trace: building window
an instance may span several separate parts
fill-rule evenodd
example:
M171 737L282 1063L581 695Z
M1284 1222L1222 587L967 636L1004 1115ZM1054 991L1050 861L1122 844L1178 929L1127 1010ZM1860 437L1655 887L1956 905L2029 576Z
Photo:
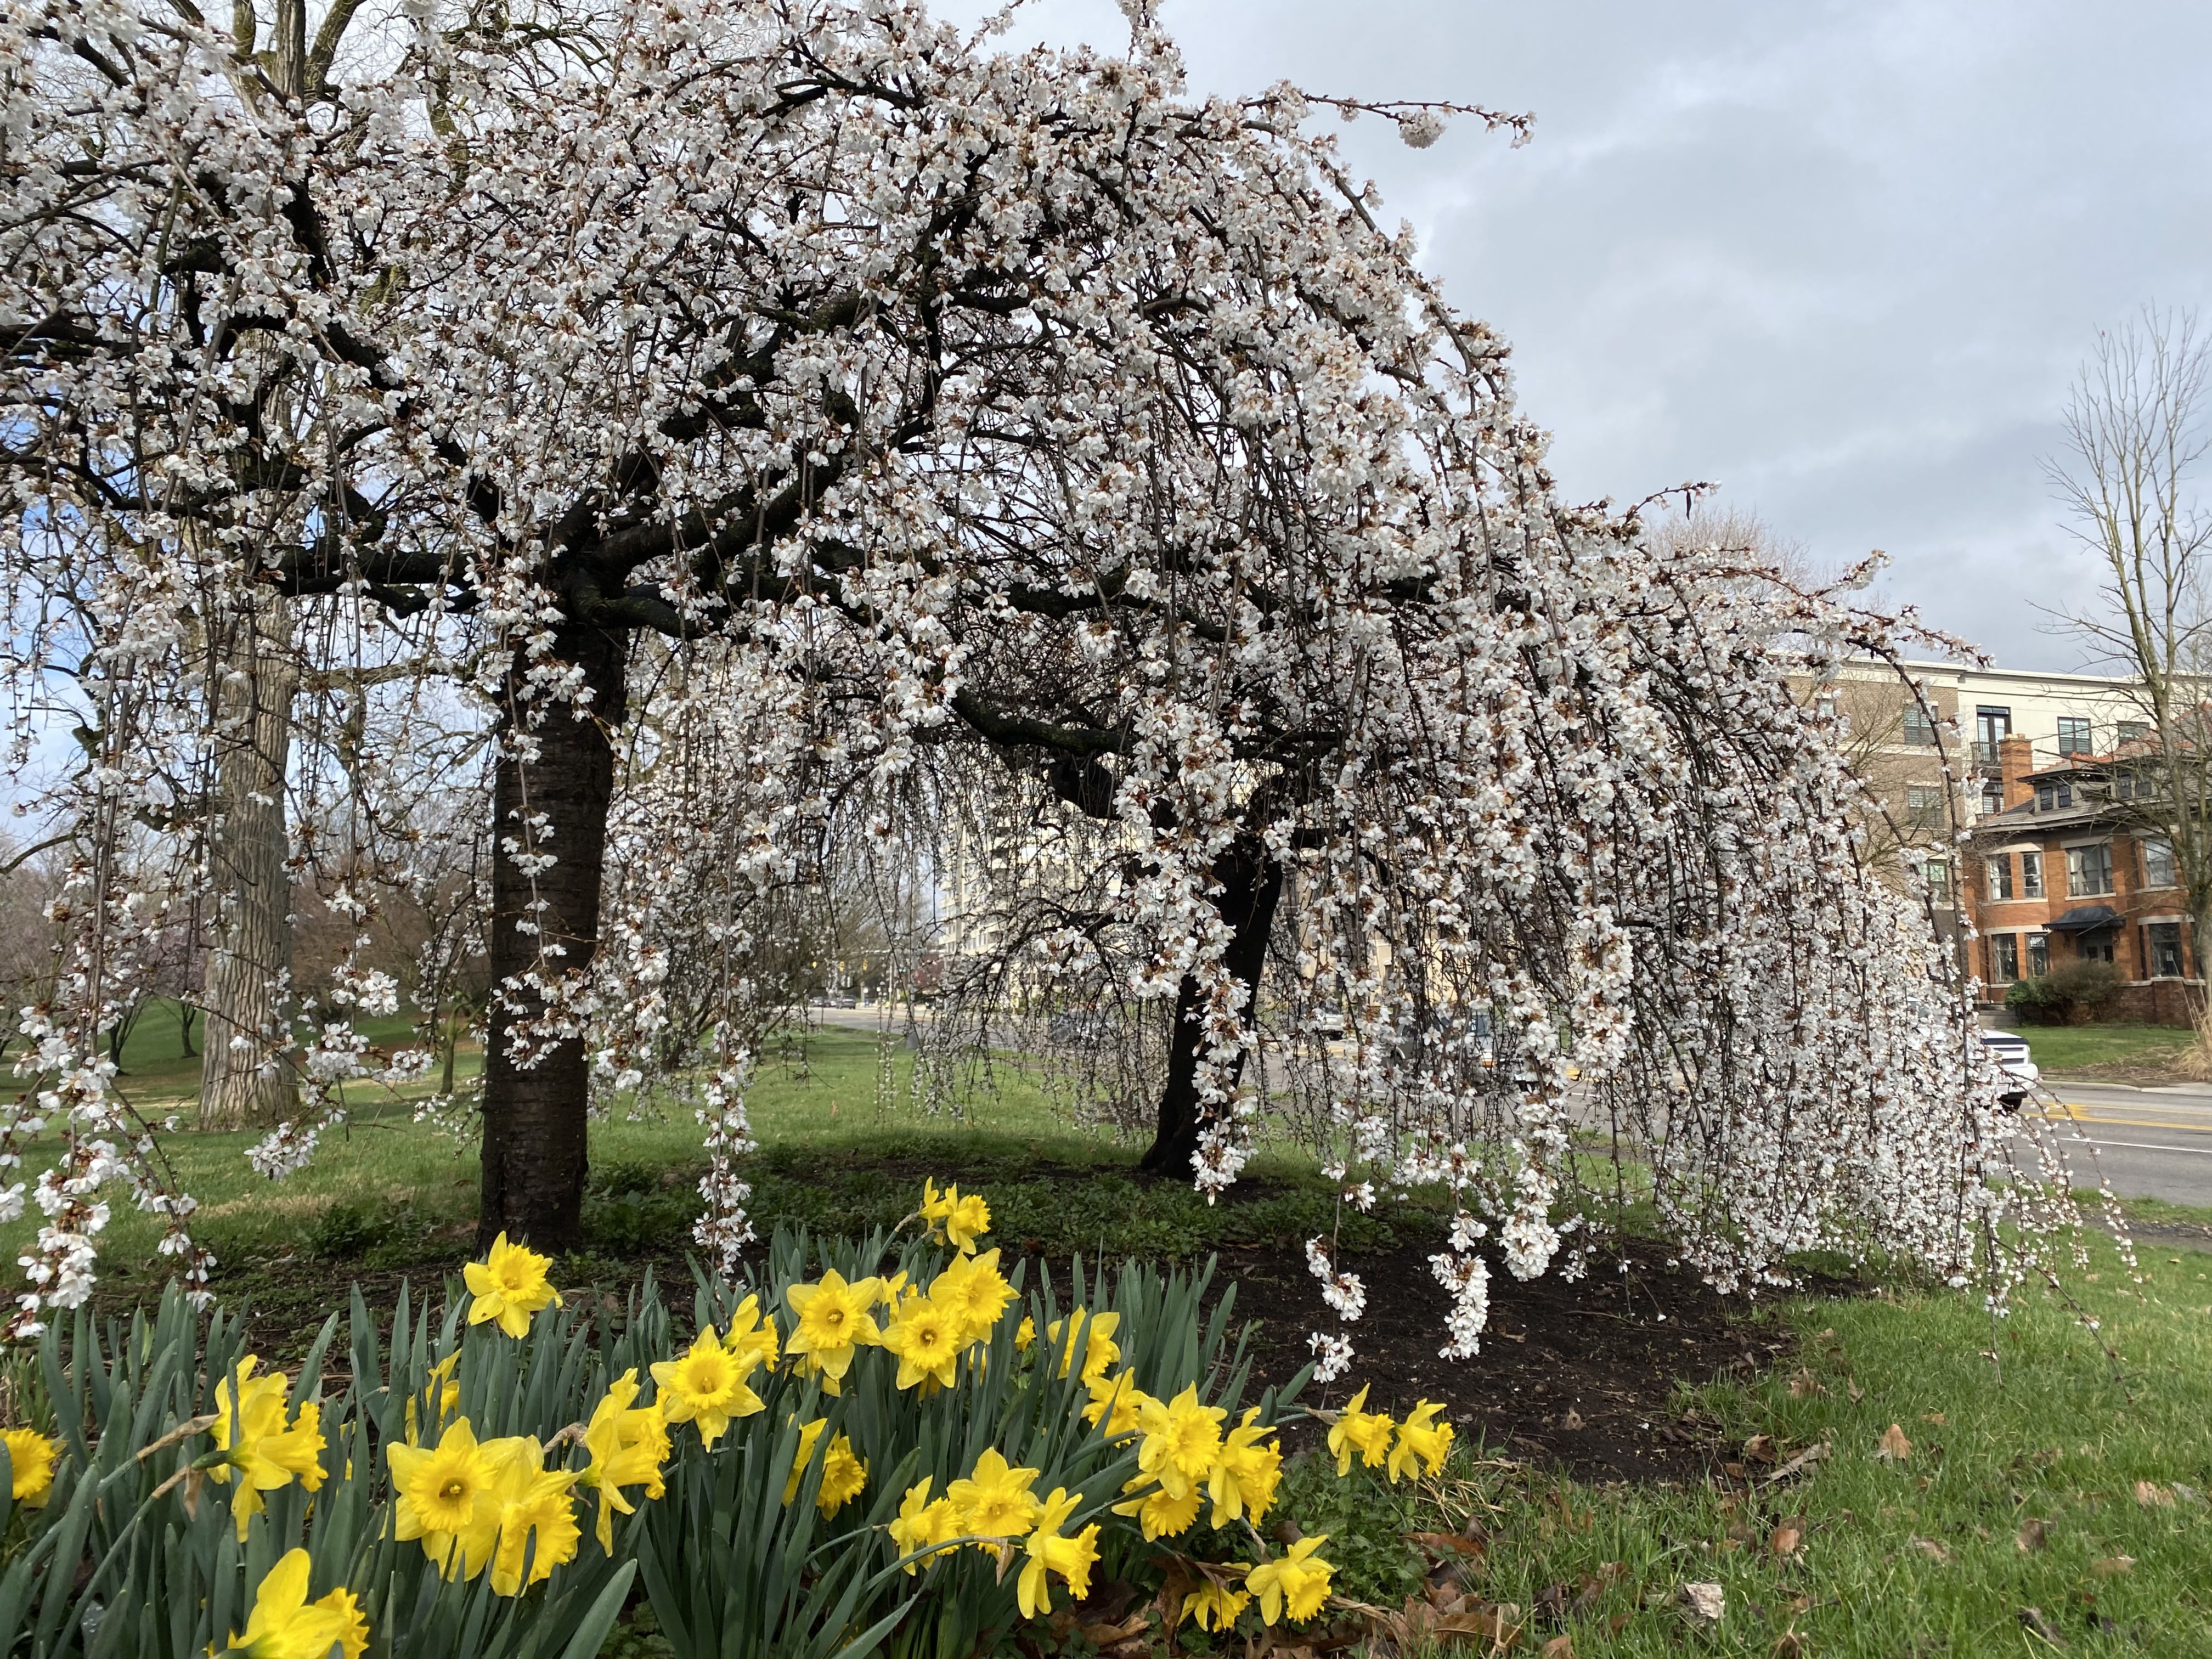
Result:
M2173 854L2170 842L2163 837L2146 837L2140 842L2142 885L2145 888L2171 888L2177 884Z
M2142 720L2124 720L2118 722L2116 729L2116 745L2124 745L2130 743L2142 741L2148 737L2150 729L2148 723Z
M1938 740L1935 722L1929 712L1917 702L1907 705L1904 714L1903 726L1903 742L1908 744L1924 747L1936 747Z
M1941 828L1945 822L1944 792L1940 786L1907 785L1905 790L1905 802L1908 822L1914 828Z
M1991 767L1998 765L1998 742L2010 732L2009 708L2002 707L1982 706L1976 708L1974 758L1978 763Z
M2160 922L2145 925L2146 956L2151 976L2179 978L2185 974L2179 923L2176 922Z
M2073 805L2074 794L2070 782L2061 782L2056 787L2056 806L2060 809L2069 808Z
M1990 937L1990 951L1992 983L2002 984L2012 982L2019 977L2018 934L1999 933Z
M1838 708L1837 698L1832 694L1822 693L1815 697L1814 705L1816 715L1825 720L1836 720L1838 717Z
M2039 898L2045 896L2039 852L2027 851L2021 854L2021 896L2026 898Z
M2047 975L2050 971L2048 935L2044 933L2033 933L2027 936L2027 965L2029 976L2039 978Z
M1984 816L1993 815L2004 810L2002 783L1996 780L1989 780L1984 783L1981 797L1981 811Z
M1945 860L1929 860L1923 866L1922 873L1928 885L1931 898L1940 903L1948 902L1951 897L1950 867Z
M1994 901L2011 900L2014 896L2011 858L2008 855L2001 854L1989 857L1986 861L1986 890L1988 899Z
M2086 962L2113 963L2115 956L2115 931L2106 928L2077 936L2077 952L2080 959Z
M2046 784L2038 787L2035 798L2035 810L2039 812L2053 810L2056 805L2056 790L2054 785Z
M2058 753L2063 757L2093 754L2092 724L2088 719L2077 717L2062 717L2057 720L2058 738Z
M2112 848L2108 842L2067 849L2069 896L2106 896L2113 892ZM2109 949L2104 959L2109 960Z

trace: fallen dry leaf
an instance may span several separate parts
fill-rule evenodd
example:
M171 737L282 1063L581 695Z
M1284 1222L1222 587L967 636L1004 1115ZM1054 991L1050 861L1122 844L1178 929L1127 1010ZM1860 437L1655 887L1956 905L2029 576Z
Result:
M1813 1445L1766 1477L1766 1484L1771 1485L1801 1473L1831 1455L1832 1448L1829 1443L1823 1441Z
M1951 1559L1951 1552L1940 1540L1914 1536L1910 1540L1911 1546L1938 1564L1948 1564Z
M1139 1611L1117 1623L1101 1622L1083 1624L1078 1627L1085 1638L1101 1650L1109 1649L1146 1634L1148 1622L1144 1613Z
M1865 1390L1853 1380L1848 1380L1847 1384L1847 1395L1851 1403L1857 1403L1863 1401L1866 1396Z
M1901 1462L1910 1458L1913 1448L1899 1424L1892 1423L1881 1437L1876 1455L1879 1461Z
M1723 1585L1712 1583L1689 1583L1682 1586L1680 1598L1685 1608L1694 1620L1708 1626L1716 1626L1723 1620L1725 1609L1725 1593Z
M1802 1639L1793 1628L1785 1631L1777 1640L1772 1650L1772 1659L1803 1659L1804 1650Z
M1924 1423L1937 1426L1946 1425L1946 1414L1940 1412L1922 1414L1921 1420Z
M1540 1650L1540 1659L1576 1659L1571 1636L1563 1635L1547 1641Z
M1571 1407L1561 1420L1561 1428L1569 1431L1581 1430L1584 1425L1584 1420L1575 1408Z
M1801 1523L1793 1522L1783 1523L1776 1528L1770 1540L1770 1549L1777 1557L1788 1557L1795 1555L1802 1547L1803 1534Z
M2135 1483L2134 1492L2136 1502L2144 1507L2172 1507L2176 1501L2173 1494L2154 1482L2139 1480Z
M2090 1571L2095 1577L2108 1577L2124 1574L2132 1571L2135 1562L2132 1557L2120 1555L2098 1559L2091 1564Z
M1792 1399L1802 1399L1825 1394L1826 1391L1810 1368L1800 1367L1789 1377L1788 1392Z
M1486 1553L1486 1540L1460 1534L1430 1532L1409 1532L1403 1536L1417 1548L1437 1561L1455 1556L1480 1559Z
M2016 1547L2023 1553L2039 1551L2045 1547L2047 1538L2047 1523L2039 1518L2029 1517L2021 1523L2016 1534Z
M1771 1435L1762 1433L1752 1437L1744 1443L1743 1455L1747 1462L1773 1465L1780 1460L1774 1440Z

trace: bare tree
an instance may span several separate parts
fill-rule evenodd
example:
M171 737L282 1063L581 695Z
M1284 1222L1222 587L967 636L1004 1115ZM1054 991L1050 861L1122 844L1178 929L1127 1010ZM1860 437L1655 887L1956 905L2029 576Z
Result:
M2200 975L2207 938L2212 938L2212 710L2207 708L2208 670L2212 670L2212 610L2208 610L2207 552L2212 546L2212 523L2195 494L2196 474L2206 452L2207 389L2212 388L2212 346L2192 313L2145 310L2139 319L2101 337L2073 386L2063 418L2067 453L2047 463L2047 472L2067 508L2070 531L2100 568L2100 609L2066 619L2120 673L2129 677L2145 732L2128 750L2131 820L2166 839L2190 917Z

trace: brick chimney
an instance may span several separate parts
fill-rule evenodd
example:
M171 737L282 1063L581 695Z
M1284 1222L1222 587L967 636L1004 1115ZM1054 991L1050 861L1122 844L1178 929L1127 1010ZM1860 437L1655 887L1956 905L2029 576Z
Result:
M2035 769L2031 739L2024 734L2010 734L2001 738L1997 744L2003 805L2007 810L2030 801L2034 796L2034 787L2027 780Z

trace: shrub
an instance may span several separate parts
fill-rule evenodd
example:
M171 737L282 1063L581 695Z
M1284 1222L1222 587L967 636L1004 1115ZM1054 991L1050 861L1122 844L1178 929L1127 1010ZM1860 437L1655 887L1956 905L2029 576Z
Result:
M2015 981L2006 994L2007 1009L2033 1023L2055 1024L2076 1023L2094 1018L2120 988L2121 979L2112 964L2091 961L2064 963L2044 977Z
M1222 1634L1318 1612L1333 1571L1312 1540L1272 1550L1258 1528L1280 1476L1272 1427L1304 1378L1244 1406L1248 1370L1228 1291L1206 1313L1209 1277L1127 1267L1024 1290L975 1244L989 1215L979 1199L927 1193L933 1238L899 1232L838 1243L781 1231L740 1283L696 1275L687 1341L651 1279L619 1304L593 1294L562 1306L541 1256L501 1241L440 1310L402 1297L387 1322L352 1297L339 1387L322 1392L342 1319L331 1314L295 1377L261 1370L223 1311L198 1315L173 1288L152 1318L100 1328L83 1313L42 1334L37 1387L10 1391L17 1426L1 1443L0 1573L0 1651L40 1659L117 1655L191 1659L262 1637L268 1650L410 1659L591 1659L635 1591L676 1659L881 1653L888 1659L966 1659L1082 1595L1091 1574L1170 1583ZM1393 1437L1389 1477L1442 1462L1449 1431L1347 1410L1340 1430L1376 1468Z

